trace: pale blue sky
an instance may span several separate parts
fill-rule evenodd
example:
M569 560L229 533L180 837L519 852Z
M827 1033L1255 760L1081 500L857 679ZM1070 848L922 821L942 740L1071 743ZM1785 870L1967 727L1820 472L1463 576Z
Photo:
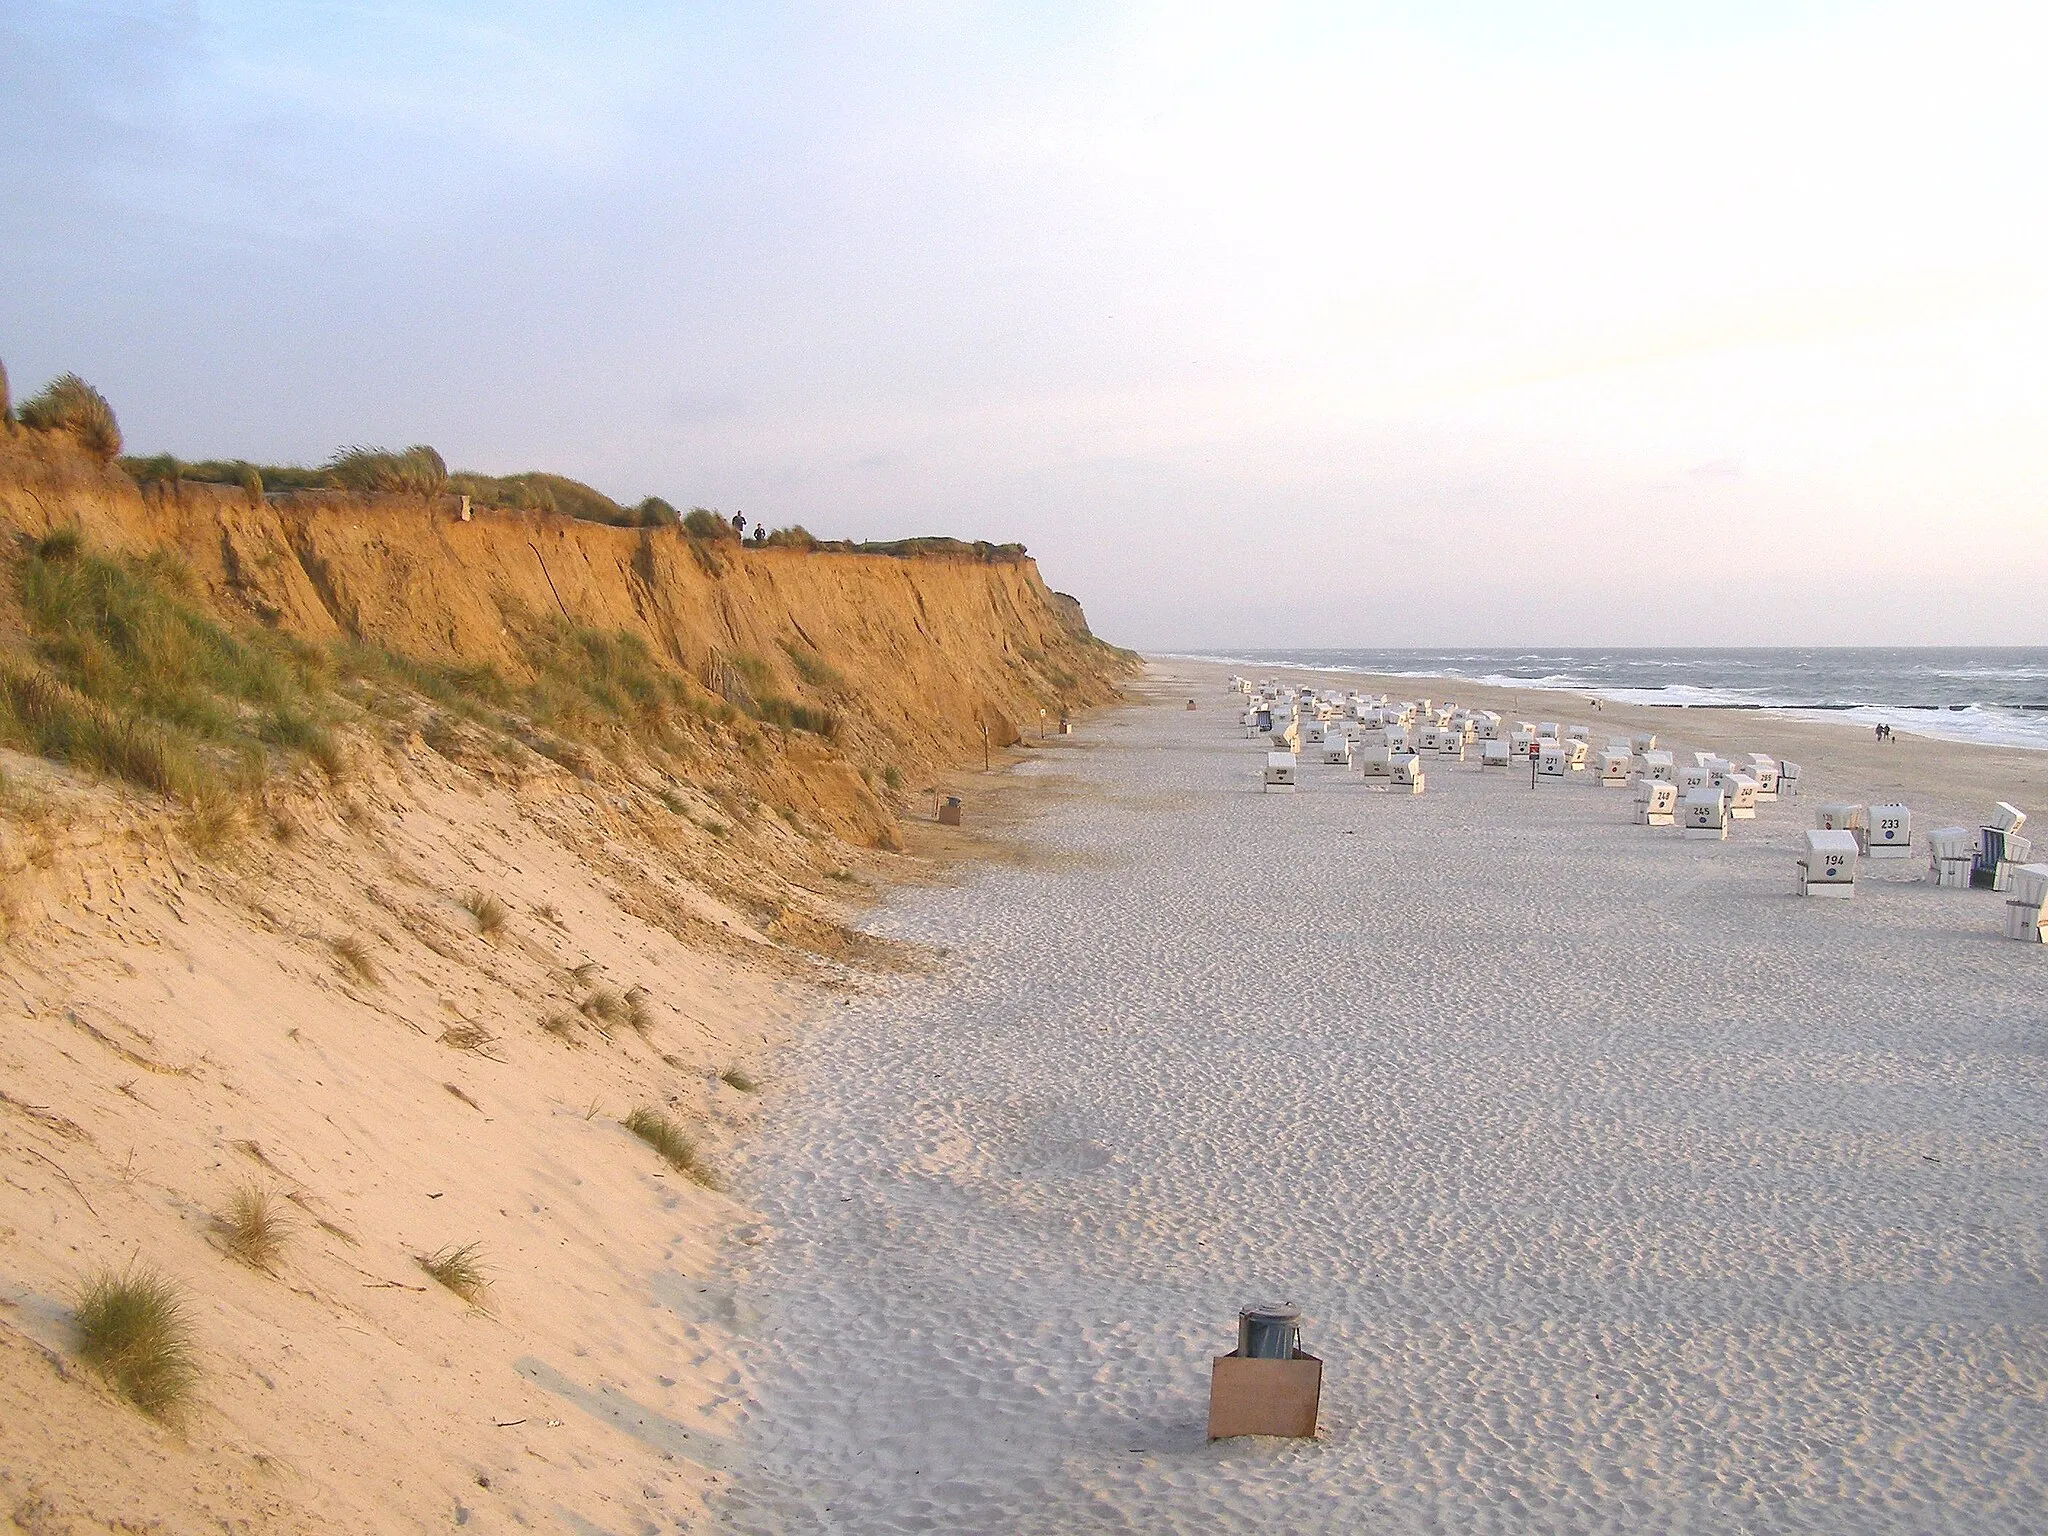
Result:
M19 394L72 367L110 394L136 451L318 461L343 442L432 442L465 468L557 468L628 500L650 492L852 537L935 531L1024 540L1110 637L1136 645L2047 642L2048 443L2048 26L2038 5L718 5L0 4L0 349ZM2011 562L2001 602L1984 576L1994 554Z

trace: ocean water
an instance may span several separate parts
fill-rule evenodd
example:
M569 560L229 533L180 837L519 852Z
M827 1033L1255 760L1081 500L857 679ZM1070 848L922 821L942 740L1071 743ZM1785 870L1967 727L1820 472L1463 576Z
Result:
M1520 649L1306 649L1174 653L1188 659L1222 661L1251 668L1285 666L1380 675L1460 678L1487 685L1551 690L1650 706L1760 709L1800 717L1840 720L1949 740L2048 750L2048 647L1943 648Z

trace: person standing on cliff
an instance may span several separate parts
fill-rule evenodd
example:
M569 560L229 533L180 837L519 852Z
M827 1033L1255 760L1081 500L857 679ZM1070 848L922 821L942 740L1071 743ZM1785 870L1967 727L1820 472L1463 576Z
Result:
M736 512L733 519L733 526L736 533L744 540L747 521L743 513Z

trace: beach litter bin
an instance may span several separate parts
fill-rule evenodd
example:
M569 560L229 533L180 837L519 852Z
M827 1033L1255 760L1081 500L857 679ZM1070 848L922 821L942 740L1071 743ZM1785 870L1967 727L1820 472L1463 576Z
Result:
M1805 834L1806 850L1797 861L1800 895L1847 899L1853 897L1859 849L1854 833L1845 828L1808 830Z
M1237 1349L1213 1358L1207 1437L1212 1440L1254 1435L1312 1439L1316 1433L1323 1362L1299 1349L1299 1310L1290 1304L1246 1307L1239 1313Z
M1864 843L1864 855L1871 859L1902 859L1910 857L1912 850L1911 818L1909 808L1902 804L1874 804L1868 807Z
M938 811L938 824L957 827L962 825L962 800L956 796L947 796Z

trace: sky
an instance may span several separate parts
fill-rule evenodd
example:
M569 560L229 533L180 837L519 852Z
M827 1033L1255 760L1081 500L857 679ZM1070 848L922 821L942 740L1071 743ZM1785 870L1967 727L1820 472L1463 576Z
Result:
M628 501L648 494L854 539L933 533L1024 542L1108 639L1148 649L1417 645L2048 644L2048 7L2037 4L1551 3L1536 1L793 4L0 2L0 352L18 397L73 369L111 397L133 452L319 463L341 445L433 443L458 468L565 472Z

